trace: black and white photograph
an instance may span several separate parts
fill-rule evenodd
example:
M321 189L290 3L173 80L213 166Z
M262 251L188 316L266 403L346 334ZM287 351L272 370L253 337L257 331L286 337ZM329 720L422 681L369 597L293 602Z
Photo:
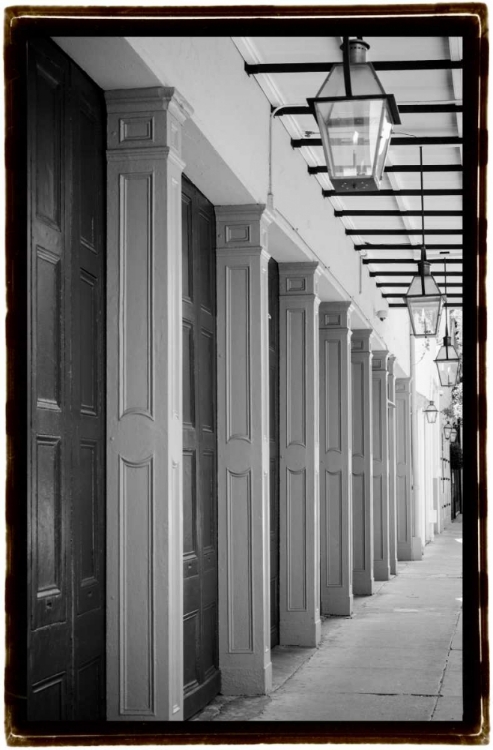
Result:
M489 736L486 535L486 126L488 46L486 5L456 4L265 6L84 5L4 7L6 203L6 570L5 739L9 745L392 743L486 744Z

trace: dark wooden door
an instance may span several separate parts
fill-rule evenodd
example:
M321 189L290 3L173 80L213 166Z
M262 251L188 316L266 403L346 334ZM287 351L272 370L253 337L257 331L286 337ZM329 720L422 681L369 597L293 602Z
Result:
M271 648L279 644L279 283L278 266L275 260L271 258L269 263L269 383L270 411L269 415L270 431L270 563L271 631Z
M103 109L99 89L53 44L36 42L28 47L28 164L29 364L29 454L28 561L28 718L34 720L96 720L104 717L105 593L105 548L104 515L105 479L104 336L104 150Z
M213 205L190 183L184 178L182 192L183 324L183 473L184 519L183 523L184 611L184 717L189 718L209 702L219 690L217 635L217 492L216 447L216 352L215 225Z

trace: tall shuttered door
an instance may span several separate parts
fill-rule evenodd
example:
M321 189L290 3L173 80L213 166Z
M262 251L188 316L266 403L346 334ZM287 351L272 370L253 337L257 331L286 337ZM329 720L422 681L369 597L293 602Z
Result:
M184 573L184 694L185 718L189 718L209 702L219 691L217 635L217 489L216 448L216 359L215 224L213 207L200 192L184 178L182 196L183 301L183 449L184 539L183 559Z
M96 720L104 717L105 540L104 521L105 465L104 356L104 122L100 91L53 44L36 42L28 47L28 52L29 328L29 397L30 401L28 537L28 684L27 711L29 720Z
M279 283L278 266L275 260L271 258L269 262L269 382L270 410L269 414L270 432L269 448L270 447L270 574L271 583L270 587L271 603L271 648L279 644Z

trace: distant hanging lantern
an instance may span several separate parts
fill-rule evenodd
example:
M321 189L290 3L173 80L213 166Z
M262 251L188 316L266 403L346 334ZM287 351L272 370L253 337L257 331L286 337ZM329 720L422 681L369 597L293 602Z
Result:
M456 440L457 436L457 429L454 427L453 426L450 432L450 440L453 444Z
M436 422L438 414L438 411L434 403L434 401L430 401L428 407L424 410L428 423L432 424Z
M410 317L413 335L417 337L434 337L438 335L441 316L445 298L441 293L430 271L430 263L427 259L425 241L424 216L422 147L420 147L421 185L421 203L422 237L421 258L418 264L418 275L414 276L407 293L405 297Z
M345 36L343 46L343 63L334 64L316 97L307 100L318 123L329 176L336 192L359 192L379 189L392 132L393 125L401 123L394 96L385 92L371 63L366 61L366 53L370 46L360 38L350 40Z
M446 313L445 322L445 334L442 345L435 360L437 367L441 385L445 387L453 387L458 383L460 364L459 356L454 346L452 345L448 330L448 322ZM446 285L447 281L446 270L446 259L445 262L445 295L446 293Z
M452 427L448 424L447 423L444 427L444 436L446 440L450 440Z

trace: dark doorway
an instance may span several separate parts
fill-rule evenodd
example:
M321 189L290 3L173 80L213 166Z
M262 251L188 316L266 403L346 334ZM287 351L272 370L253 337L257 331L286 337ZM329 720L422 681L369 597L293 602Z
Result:
M184 719L188 718L205 706L218 692L220 684L218 665L217 628L217 478L216 445L216 356L215 219L213 205L184 177L182 187L183 350L183 484L184 506L183 514L184 626Z
M270 433L269 437L270 457L270 579L271 619L271 648L279 644L279 282L278 265L275 260L271 258L268 266L269 304L269 412Z
M28 448L28 657L27 714L29 720L97 720L105 717L105 293L104 107L100 90L52 43L38 42L28 45L27 108L28 134L28 405L29 425Z

